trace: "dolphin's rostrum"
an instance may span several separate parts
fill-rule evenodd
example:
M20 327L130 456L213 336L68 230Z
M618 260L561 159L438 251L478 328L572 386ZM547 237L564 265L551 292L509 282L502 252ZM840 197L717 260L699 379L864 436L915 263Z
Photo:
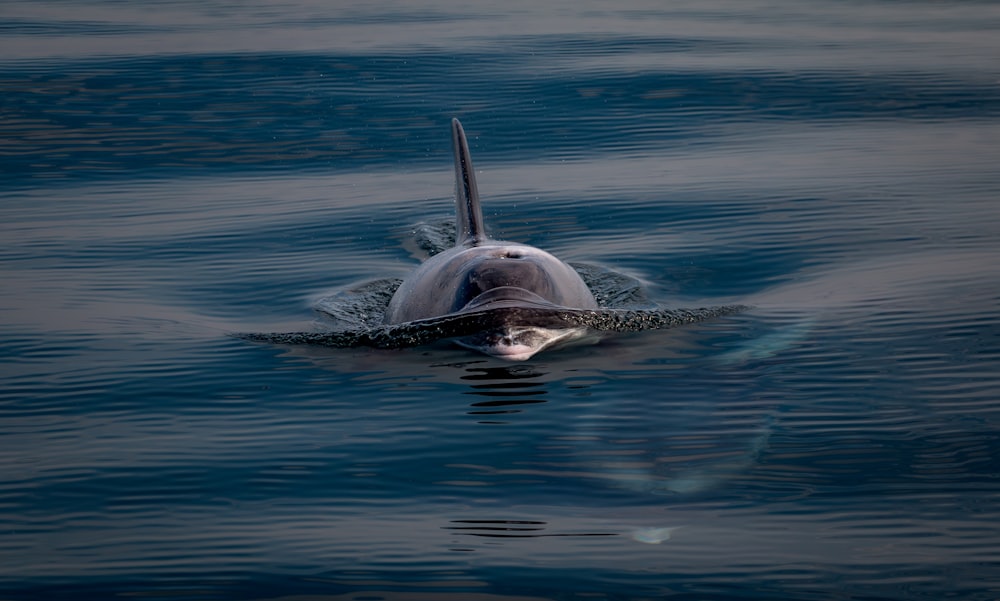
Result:
M688 310L611 309L599 307L593 294L576 270L547 252L527 245L490 239L485 230L475 174L464 130L457 119L451 120L456 180L456 245L429 258L398 285L387 307L381 325L361 330L279 334L244 334L242 338L280 343L397 348L420 345L448 338L461 345L506 360L525 360L544 349L573 342L596 341L603 332L621 332L672 327L737 312L746 307L732 305Z

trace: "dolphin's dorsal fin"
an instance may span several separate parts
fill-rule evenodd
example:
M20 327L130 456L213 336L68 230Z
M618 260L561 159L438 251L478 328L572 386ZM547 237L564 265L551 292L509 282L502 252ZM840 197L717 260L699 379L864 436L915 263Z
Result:
M462 126L457 118L452 118L452 138L455 164L456 184L456 245L476 245L487 237L485 231L475 175L467 140Z

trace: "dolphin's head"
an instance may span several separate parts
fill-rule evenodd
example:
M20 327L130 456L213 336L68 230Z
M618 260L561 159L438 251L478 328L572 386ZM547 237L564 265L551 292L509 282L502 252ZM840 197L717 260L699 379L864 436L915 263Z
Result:
M391 325L471 310L475 307L486 308L487 300L496 303L503 301L509 306L537 306L589 309L597 306L592 294L576 271L555 257L537 248L518 244L489 241L478 245L456 247L431 257L406 279L395 292L386 310L384 322ZM501 289L504 293L497 296L496 289Z
M479 294L467 303L459 313L463 313L494 310L494 319L499 318L499 323L494 323L479 333L455 339L460 345L497 358L512 361L523 361L546 349L588 339L591 331L578 324L566 323L556 318L525 318L524 313L517 311L508 312L503 309L560 309L555 305L529 290L515 286L497 286Z
M497 358L514 361L526 360L545 349L579 340L587 336L588 330L582 326L566 324L554 320L550 323L535 323L530 320L511 318L504 323L487 328L473 335L457 338L456 343L462 346ZM530 286L538 290L541 285L547 283L531 263L506 263L501 270L487 265L482 269L471 271L466 293L485 289L464 304L458 313L525 308L558 309L557 305L529 289L515 285L495 285L504 281Z
M547 317L552 313L530 311L537 309L557 311L561 309L597 309L593 295L575 270L550 254L530 246L487 240L473 245L457 247L431 257L398 288L387 309L385 323L390 325L451 315L490 313L491 317L483 320L482 329L474 334L456 337L455 341L462 346L502 359L524 361L545 348L585 338L588 328Z

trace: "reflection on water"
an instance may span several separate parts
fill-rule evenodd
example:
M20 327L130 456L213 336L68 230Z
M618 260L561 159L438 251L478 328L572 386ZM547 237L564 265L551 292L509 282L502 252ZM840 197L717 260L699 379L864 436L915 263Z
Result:
M468 414L484 416L491 415L495 416L520 412L519 406L537 404L547 402L540 396L548 394L544 382L532 381L545 375L530 368L485 367L467 369L468 375L460 376L464 380L478 382L469 385L471 389L463 394L487 397L489 399L471 403L472 410Z
M0 118L0 379L0 591L8 598L344 599L765 598L993 599L1000 588L998 557L1000 296L997 255L1000 77L996 65L1000 8L982 2L714 2L513 4L500 11L436 1L407 6L256 1L242 4L164 2L157 5L14 1L3 4ZM479 165L487 221L495 235L549 250L566 260L625 275L613 299L675 306L744 301L754 311L686 328L617 337L509 366L446 345L395 351L254 346L226 336L235 331L309 329L315 302L373 279L403 277L440 241L452 209L448 119L462 117Z
M546 522L542 521L520 520L451 520L451 525L444 527L458 535L494 538L531 538L556 536L561 537L573 536L578 537L607 536L614 536L618 533L610 532L568 532L560 533L546 532Z

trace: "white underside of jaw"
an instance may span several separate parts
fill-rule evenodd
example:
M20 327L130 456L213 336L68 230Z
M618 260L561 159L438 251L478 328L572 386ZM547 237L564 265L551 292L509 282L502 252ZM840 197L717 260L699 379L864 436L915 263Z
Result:
M557 329L552 329L533 326L505 328L502 335L498 335L488 343L473 337L456 339L459 345L501 359L513 361L525 361L541 351L554 346L566 344L586 338L588 330L582 327ZM520 340L531 340L530 344L518 342Z

